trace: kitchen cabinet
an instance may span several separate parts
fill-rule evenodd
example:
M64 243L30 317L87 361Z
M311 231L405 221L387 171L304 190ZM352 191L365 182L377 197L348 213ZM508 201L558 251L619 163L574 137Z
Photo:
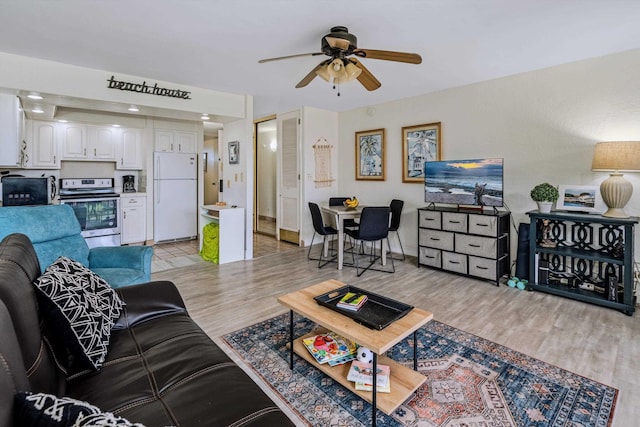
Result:
M62 160L81 160L87 158L87 129L86 125L70 123L63 123L58 125L59 129L60 140L62 151Z
M142 129L126 128L122 128L117 146L117 158L116 169L127 170L139 170L143 169L143 150Z
M155 131L155 151L164 152L196 153L196 149L197 133L195 132L168 130L158 130Z
M245 238L244 234L245 226L245 209L225 206L209 205L205 205L200 208L201 225L203 229L206 224L215 223L219 225L217 242L219 249L219 264L227 263L244 259L245 243ZM200 238L200 248L202 248L205 237L201 229Z
M87 134L88 158L95 160L114 161L116 158L116 149L120 141L121 129L110 126L95 126L89 125Z
M509 225L510 213L505 211L485 211L435 207L418 209L418 265L426 266L460 274L493 281L498 285L501 277L509 273L510 261L510 230Z
M70 123L59 124L60 128L60 137L62 148L62 160L86 160L109 161L115 161L116 157L116 147L119 140L120 133L120 129L109 126L98 126Z
M26 127L26 145L22 160L22 167L29 169L60 169L60 157L58 153L57 132L56 123L43 121L31 120Z
M639 221L638 217L622 218L613 218L600 215L556 211L548 213L530 211L529 242L529 288L535 291L539 291L619 310L630 316L635 310L636 298L634 294L634 227Z
M21 142L23 138L22 131L23 127L24 115L18 97L7 94L0 94L0 166L5 167L20 167Z
M146 195L137 192L135 195L128 195L122 194L120 202L121 204L121 244L142 243L146 241Z

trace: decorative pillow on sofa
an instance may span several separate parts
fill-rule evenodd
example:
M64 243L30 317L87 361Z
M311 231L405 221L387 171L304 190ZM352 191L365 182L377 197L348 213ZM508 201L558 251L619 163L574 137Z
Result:
M74 357L82 366L98 370L106 357L112 327L120 315L123 304L116 292L106 281L78 262L65 257L59 257L54 263L47 267L45 271L34 283L42 298L43 314L52 324L51 330L59 336Z
M120 427L145 427L140 423L132 423L125 419L108 412L103 412L98 408L86 402L67 397L57 397L53 395L42 393L20 392L15 395L15 409L17 425L24 427L76 427L91 426Z

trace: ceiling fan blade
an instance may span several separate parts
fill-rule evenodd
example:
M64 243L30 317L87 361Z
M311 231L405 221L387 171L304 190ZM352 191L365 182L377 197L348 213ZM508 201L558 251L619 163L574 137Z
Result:
M362 58L384 60L408 63L419 64L423 61L419 54L402 52L380 50L364 49L356 49L353 53L358 56Z
M372 91L378 89L382 85L361 62L354 58L348 58L352 62L362 70L357 79L368 91Z
M310 56L324 55L324 53L322 52L313 52L315 53L311 53L297 54L284 56L271 58L263 59L259 60L258 63L262 63L279 60L292 58Z
M318 70L322 67L327 65L330 61L331 60L326 60L328 61L323 61L320 63L310 72L294 87L299 88L301 88L307 86L317 75L317 70Z
M338 48L343 50L347 50L349 48L350 44L349 40L347 40L339 38L326 36L325 39L331 48Z

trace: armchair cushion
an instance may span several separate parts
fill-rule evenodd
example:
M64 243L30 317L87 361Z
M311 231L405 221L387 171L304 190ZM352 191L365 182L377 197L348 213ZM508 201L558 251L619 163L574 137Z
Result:
M14 233L25 234L33 244L42 272L60 256L65 256L79 262L97 273L115 288L150 281L153 248L146 246L112 247L102 247L89 249L81 233L81 226L71 206L67 204L58 205L0 207L0 239Z

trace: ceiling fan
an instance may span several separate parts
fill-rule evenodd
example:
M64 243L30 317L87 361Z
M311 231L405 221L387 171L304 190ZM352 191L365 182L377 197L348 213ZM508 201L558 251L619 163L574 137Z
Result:
M357 48L357 39L355 35L349 33L347 27L341 26L331 27L330 33L321 38L321 52L298 54L258 60L259 63L299 57L325 55L329 57L321 62L313 69L297 84L296 88L306 87L317 75L329 82L333 82L334 88L339 84L357 79L367 90L372 91L382 86L376 78L357 58L365 58L417 64L422 62L421 56L415 53L409 53L392 51L365 49Z

